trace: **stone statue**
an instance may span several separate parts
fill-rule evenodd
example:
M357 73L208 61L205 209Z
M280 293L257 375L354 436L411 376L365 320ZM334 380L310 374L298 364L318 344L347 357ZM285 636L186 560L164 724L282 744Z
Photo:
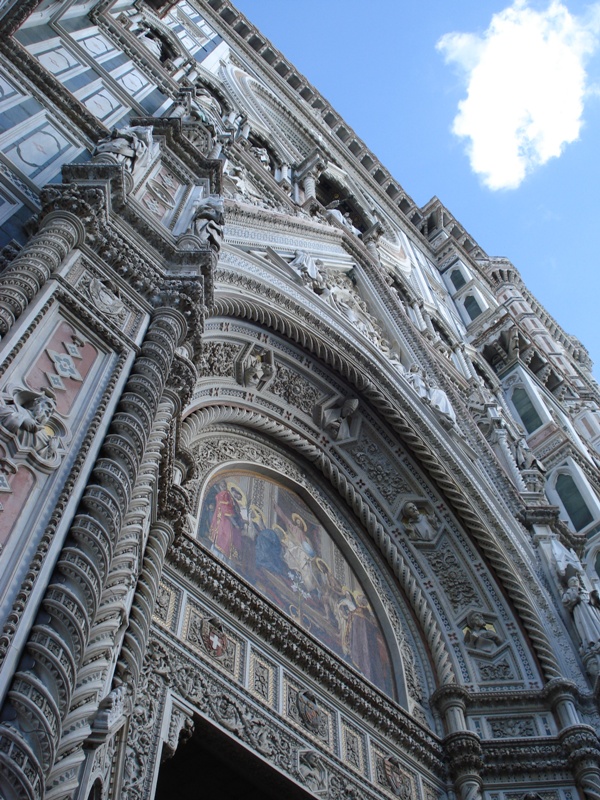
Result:
M568 579L567 588L562 596L563 605L572 613L574 624L581 639L583 651L596 646L600 643L600 599L596 591L588 592L582 587L578 576L574 575Z
M325 290L327 286L325 278L320 269L323 265L322 261L315 259L307 252L297 250L293 260L288 264L298 275L304 285L309 286L317 293L320 294Z
M274 368L272 364L266 361L260 356L250 354L246 360L243 370L243 380L245 386L258 387L261 383L265 382L274 375Z
M152 146L153 141L152 128L148 126L130 126L122 128L115 128L109 135L98 142L93 152L94 157L108 155L116 162L123 165L126 170L131 173L138 167L143 165L147 162Z
M406 372L405 368L400 359L400 355L393 350L388 340L383 337L379 342L379 348L394 369L403 376Z
M0 400L0 426L17 437L19 444L26 448L34 449L42 458L50 460L56 456L58 445L58 437L45 431L46 425L56 408L56 400L54 394L46 388L42 393L21 392L12 397L4 395Z
M482 613L473 609L468 613L466 621L468 628L464 636L464 640L467 645L473 648L489 652L502 643L502 639L493 629L488 627Z
M436 534L436 518L432 515L426 514L421 511L414 502L410 501L404 504L402 512L402 523L410 538L415 540L432 541Z
M224 213L223 198L214 194L200 200L195 209L194 215L190 227L189 231L199 237L202 242L208 242L216 251L220 250L223 235Z
M326 219L334 219L335 221L358 237L362 236L361 231L353 225L349 212L342 213L338 207L340 202L336 200L329 204L326 208Z
M455 412L445 391L430 380L427 386L427 401L432 408L445 423L451 427L455 427L457 423Z
M543 474L546 472L546 468L541 461L537 459L529 446L525 437L521 429L519 438L514 441L514 454L517 465L520 470L529 470L536 469Z
M359 402L357 398L350 398L345 400L342 406L330 409L324 413L324 430L335 440L347 438L350 434L350 424L352 416L358 408Z
M427 387L421 368L416 364L411 365L409 372L405 375L407 380L417 395L422 401L428 398Z
M268 152L266 148L261 146L255 146L251 148L253 154L265 169L271 172L270 160Z
M216 98L206 87L199 83L195 84L195 94L194 98L200 106L209 111L211 115L219 119L222 117L222 107Z

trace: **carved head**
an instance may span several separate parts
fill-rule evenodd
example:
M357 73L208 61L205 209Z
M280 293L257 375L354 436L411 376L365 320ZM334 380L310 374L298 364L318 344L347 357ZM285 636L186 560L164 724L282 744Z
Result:
M416 521L420 518L421 514L418 508L414 502L410 501L404 505L403 512L404 516L409 520Z

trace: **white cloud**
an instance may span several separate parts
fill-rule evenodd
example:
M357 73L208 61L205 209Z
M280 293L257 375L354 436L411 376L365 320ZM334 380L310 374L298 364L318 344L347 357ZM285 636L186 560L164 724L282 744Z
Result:
M573 16L559 0L552 0L542 12L532 9L525 0L515 0L512 6L494 15L487 30L480 36L468 33L448 33L436 44L448 63L457 64L466 76L467 96L459 104L452 130L458 136L468 139L467 149L472 168L490 189L516 188L533 169L560 155L565 145L578 139L587 89L586 60L596 50L600 28L600 3L591 7L586 18Z

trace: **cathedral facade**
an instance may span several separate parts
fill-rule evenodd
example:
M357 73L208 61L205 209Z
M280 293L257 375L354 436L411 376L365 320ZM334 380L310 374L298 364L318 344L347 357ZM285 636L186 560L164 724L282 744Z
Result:
M600 800L600 396L587 351L537 303L510 260L489 256L436 197L420 208L322 96L228 0L3 0L0 4L0 613L0 796L5 800L162 800L166 798L329 798L339 800Z

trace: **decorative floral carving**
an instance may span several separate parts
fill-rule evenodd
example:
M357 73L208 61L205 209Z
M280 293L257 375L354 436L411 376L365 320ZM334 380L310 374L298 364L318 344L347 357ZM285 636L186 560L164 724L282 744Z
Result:
M427 554L427 558L436 577L448 598L452 606L456 610L466 607L471 604L479 605L481 601L479 596L472 584L465 576L465 569L456 556L449 548L445 546L434 552Z
M361 467L369 479L376 485L379 492L390 505L394 503L399 495L411 492L411 488L398 471L397 466L392 464L381 451L377 444L365 435L360 438L358 442L348 447L348 451L352 454L356 463Z
M507 659L503 659L500 661L492 664L481 662L477 662L481 679L484 681L503 681L515 679L515 675L513 670Z
M227 342L209 342L203 346L200 361L198 367L199 377L206 377L215 376L224 377L234 377L234 362L240 350L239 345Z
M505 717L501 718L488 718L488 722L493 738L532 737L537 735L537 731L534 720L530 717L514 718Z
M279 365L276 376L270 385L269 390L274 394L282 398L286 403L297 408L307 414L311 414L313 408L319 395L319 391L305 378L298 373L283 365Z

